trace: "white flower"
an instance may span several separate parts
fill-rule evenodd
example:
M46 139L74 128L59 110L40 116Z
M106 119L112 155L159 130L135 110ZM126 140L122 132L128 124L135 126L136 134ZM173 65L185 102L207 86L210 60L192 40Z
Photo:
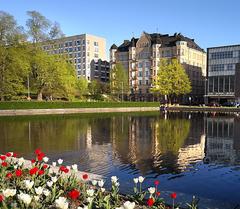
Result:
M98 186L101 187L103 187L104 183L104 181L103 180L99 180L98 182Z
M60 164L60 166L63 162L63 160L62 159L58 159L58 164Z
M56 162L52 162L52 164L55 168L56 166Z
M18 165L14 165L14 166L15 171L18 167Z
M55 183L56 183L58 179L55 175L55 177L51 177L52 182Z
M28 190L29 190L33 187L34 183L34 181L26 180L24 180L25 185Z
M78 170L78 166L79 165L75 164L73 166L72 164L72 169L77 172Z
M68 204L70 203L68 203L66 198L64 197L59 197L59 198L55 200L56 206L58 208L63 209L67 209L68 208Z
M135 202L126 201L123 205L124 209L134 209L135 205Z
M93 189L89 189L86 191L88 196L92 197L94 194L94 190Z
M47 184L48 187L52 187L53 183L53 181L48 181Z
M7 190L3 190L2 192L4 196L8 198L8 197L13 196L16 194L16 189L5 189Z
M21 166L22 166L25 161L23 157L22 157L18 159L18 165Z
M45 189L44 188L43 193L46 197L49 196L50 192L48 189Z
M154 194L156 190L155 187L151 187L149 188L148 189L148 190L150 194Z
M43 188L42 187L39 187L35 188L35 191L37 195L41 195L43 191Z
M94 198L92 197L88 197L87 200L90 204L92 202Z
M40 196L36 195L35 194L34 199L37 203L38 202L40 198Z
M138 178L134 178L133 180L135 184L137 184L139 180Z
M115 176L112 176L111 178L111 182L114 184L116 184L118 180L119 179Z
M43 160L46 164L49 160L49 158L47 157L43 157Z
M145 178L141 176L140 175L138 179L141 184L143 182Z
M97 181L96 180L92 180L92 185L95 186L97 185Z
M26 205L29 205L31 203L32 199L33 198L29 195L24 193L20 193L18 196L19 199L23 201Z
M69 171L71 168L70 166L66 166L66 167Z
M101 188L101 192L105 192L106 189L105 188Z
M118 183L117 181L115 184L116 187L119 187L120 185L119 181Z
M55 173L54 172L52 168L49 168L49 174Z
M88 209L88 206L85 205L82 207L79 206L77 209Z

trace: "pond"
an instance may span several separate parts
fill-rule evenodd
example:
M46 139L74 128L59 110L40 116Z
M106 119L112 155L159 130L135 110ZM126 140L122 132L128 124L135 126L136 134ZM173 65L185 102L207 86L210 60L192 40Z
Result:
M154 112L147 113L122 113L100 114L89 114L57 116L13 117L0 117L0 154L9 151L14 151L27 158L31 159L36 148L41 148L53 162L61 157L66 164L78 164L79 170L86 171L102 175L107 178L113 175L118 176L120 180L121 192L126 193L132 192L133 178L143 174L146 178L144 187L152 186L155 179L160 181L160 189L163 196L167 197L169 192L177 191L179 200L188 200L194 195L200 198L201 205L214 205L218 208L231 208L240 202L240 121L239 115L223 114L183 113L172 112L165 114Z

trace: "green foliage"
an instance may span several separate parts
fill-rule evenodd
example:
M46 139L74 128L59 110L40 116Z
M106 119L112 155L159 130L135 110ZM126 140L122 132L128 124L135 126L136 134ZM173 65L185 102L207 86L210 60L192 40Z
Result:
M185 71L183 67L178 61L177 59L168 60L164 59L162 59L160 63L159 70L156 81L155 80L154 87L150 90L152 90L152 92L160 93L162 95L174 95L178 96L179 95L183 95L191 92L191 84L188 76Z
M80 77L77 81L77 94L80 98L81 99L86 95L89 93L88 88L88 82L86 78L82 77Z
M116 95L127 94L129 91L129 83L127 70L119 63L111 70L110 75L110 90L112 94L118 94Z

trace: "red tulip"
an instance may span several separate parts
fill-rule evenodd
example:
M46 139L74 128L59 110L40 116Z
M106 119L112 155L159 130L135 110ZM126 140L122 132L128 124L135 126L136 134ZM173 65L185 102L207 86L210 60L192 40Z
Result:
M31 175L33 175L37 173L38 169L39 168L35 167L31 169L30 168L29 173Z
M0 164L4 167L7 167L8 166L7 162L2 162L2 164Z
M5 154L7 157L11 157L13 155L9 152Z
M39 170L38 173L38 175L43 175L44 174L44 170Z
M13 153L13 157L17 158L15 157L17 157L17 153Z
M45 155L45 154L41 152L42 153L40 153L37 155L38 161L42 161L42 160Z
M35 151L35 154L38 155L42 152L41 151L38 147Z
M156 195L159 196L160 196L161 193L160 192L156 192Z
M45 169L49 167L47 166L49 165L45 164L43 165L43 169Z
M1 203L4 199L3 195L0 195L0 201Z
M22 174L22 170L19 169L15 170L15 172L16 176L20 177Z
M170 195L170 196L172 199L176 199L177 195L175 192Z
M82 176L84 180L87 180L88 178L88 174L83 174L83 176Z
M6 174L6 178L10 179L12 176L12 172L11 174L10 172Z
M154 183L156 186L159 185L160 181L159 183L159 180L155 180Z
M65 166L60 166L59 170L65 173L68 173L69 172L69 168L68 170Z
M71 199L75 200L79 197L80 193L78 190L74 189L72 190L68 193L68 194Z
M154 199L153 198L149 198L147 201L147 205L151 207L151 205L152 207L154 203Z
M6 156L4 155L0 155L0 159L3 161L6 160Z
M35 158L34 160L33 158L31 161L32 164L36 162Z

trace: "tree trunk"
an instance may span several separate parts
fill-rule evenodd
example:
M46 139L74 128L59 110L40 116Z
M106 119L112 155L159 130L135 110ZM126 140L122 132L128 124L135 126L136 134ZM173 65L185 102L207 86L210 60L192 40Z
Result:
M43 100L42 95L42 91L41 89L38 93L37 98L38 101L42 101Z

